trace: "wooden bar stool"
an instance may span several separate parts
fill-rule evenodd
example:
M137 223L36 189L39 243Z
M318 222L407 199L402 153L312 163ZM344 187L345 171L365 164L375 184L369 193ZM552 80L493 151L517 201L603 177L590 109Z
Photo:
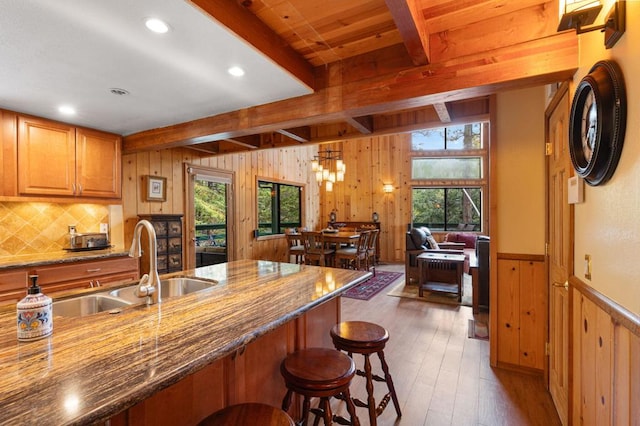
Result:
M366 403L354 398L354 404L360 407L367 407L369 412L370 425L377 425L377 418L385 409L390 399L392 399L398 418L402 415L395 389L384 356L384 348L389 338L389 334L386 329L373 323L358 321L346 321L338 324L333 327L330 333L335 346L339 350L346 351L351 357L354 352L364 355L364 372L358 370L357 374L365 377L368 398ZM373 389L373 380L386 383L389 391L383 398L378 406L376 406ZM371 353L377 353L384 373L384 378L372 374L371 364L369 358Z
M294 422L284 411L272 406L260 403L244 403L227 407L212 414L197 424L200 426L253 426L258 424L262 426L295 426Z
M331 425L334 420L341 424L348 424L359 426L360 424L355 412L355 407L350 397L349 386L356 370L353 360L341 352L333 349L323 348L310 348L300 350L287 356L281 364L281 373L285 381L287 392L283 400L282 409L287 412L291 405L292 397L294 392L304 397L302 415L299 424L306 425L308 421L309 412L322 417L325 425ZM329 400L332 396L346 401L350 421L338 416L333 416ZM315 397L320 398L319 409L310 409L310 399ZM319 419L317 416L314 425L318 424Z

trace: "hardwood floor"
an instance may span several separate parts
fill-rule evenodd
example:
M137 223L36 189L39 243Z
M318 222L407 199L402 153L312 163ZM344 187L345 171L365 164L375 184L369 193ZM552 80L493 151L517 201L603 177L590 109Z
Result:
M560 421L541 377L491 368L489 364L489 341L467 338L468 320L474 317L470 307L427 303L423 301L387 296L390 286L368 301L342 298L342 319L371 321L385 327L390 332L390 339L384 351L402 408L402 417L397 419L392 402L378 419L378 425L488 425L542 425L547 426L560 425ZM366 401L364 379L356 376L351 386L351 394ZM386 391L385 384L375 382L376 402L380 401ZM358 417L363 425L369 424L366 408L358 408ZM404 271L403 265L381 265L377 270ZM381 374L377 357L371 357L374 373ZM343 402L335 408L339 414L346 414ZM362 356L355 355L356 364L362 369Z

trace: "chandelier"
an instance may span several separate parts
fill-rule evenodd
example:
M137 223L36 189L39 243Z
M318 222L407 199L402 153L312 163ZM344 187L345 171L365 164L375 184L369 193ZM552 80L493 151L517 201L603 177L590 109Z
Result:
M312 171L315 172L316 180L319 184L325 183L325 189L332 192L334 183L344 181L344 176L346 168L341 155L341 151L335 150L327 149L323 151L319 151L317 156L315 156L311 163Z

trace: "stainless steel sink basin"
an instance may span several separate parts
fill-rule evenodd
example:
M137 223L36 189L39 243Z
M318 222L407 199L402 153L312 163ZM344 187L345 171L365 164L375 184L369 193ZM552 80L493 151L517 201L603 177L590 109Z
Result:
M211 280L206 280L188 277L174 277L161 280L161 298L165 298L185 295L208 288L215 286L218 282ZM138 303L144 299L136 296L137 285L114 290L108 293L111 296L119 298L135 303Z
M119 309L131 305L131 302L107 295L101 294L92 294L64 300L57 301L53 302L53 315L67 317L80 317L95 314L101 312L110 311L119 312Z

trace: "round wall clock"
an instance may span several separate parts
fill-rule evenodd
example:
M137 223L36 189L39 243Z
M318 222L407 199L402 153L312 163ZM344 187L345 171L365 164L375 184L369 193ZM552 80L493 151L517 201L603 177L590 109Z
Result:
M619 160L624 140L626 124L626 98L622 73L615 62L607 60L597 62L580 82L576 90L572 103L569 128L569 145L572 164L579 176L585 179L588 184L594 186L606 183L612 177Z

